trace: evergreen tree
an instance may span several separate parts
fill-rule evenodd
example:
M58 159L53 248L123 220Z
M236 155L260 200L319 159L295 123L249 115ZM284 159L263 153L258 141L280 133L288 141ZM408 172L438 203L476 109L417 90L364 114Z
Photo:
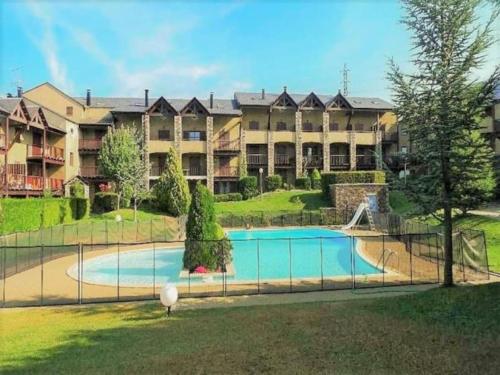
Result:
M160 208L161 209L173 216L179 216L187 214L190 202L190 197L188 184L183 174L182 167L176 151L172 147L165 155L165 163L166 167L154 188L156 198Z
M485 168L489 168L487 160L478 161L477 156L484 154L484 144L473 140L486 107L491 103L494 87L499 83L500 71L497 67L490 78L479 84L472 79L471 72L481 67L485 52L492 43L491 29L499 9L495 6L490 18L484 27L479 26L476 14L482 0L437 0L430 2L422 0L403 0L406 13L403 22L412 34L414 71L410 74L404 74L395 63L391 62L389 77L393 85L396 112L401 126L410 136L412 157L416 160L415 173L408 186L414 200L428 213L435 214L439 209L443 211L444 245L445 261L444 284L448 286L453 284L452 221L452 206L462 200L463 189L485 174Z

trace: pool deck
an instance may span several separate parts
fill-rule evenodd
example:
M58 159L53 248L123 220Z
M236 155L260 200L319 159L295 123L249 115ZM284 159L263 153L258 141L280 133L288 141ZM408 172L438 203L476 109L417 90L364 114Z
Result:
M413 256L411 260L404 243L387 236L383 243L374 231L346 231L346 234L357 236L359 240L358 251L361 256L374 265L381 267L381 258L386 272L374 275L356 275L354 279L350 276L324 277L322 281L317 278L312 279L274 280L261 280L260 286L255 283L227 283L227 295L239 295L263 293L280 293L292 291L307 291L347 289L346 294L352 293L353 280L357 288L370 287L378 287L384 285L435 283L442 280L442 264L431 261L424 257ZM67 270L78 261L74 255L51 260L43 264L43 303L48 304L60 304L77 303L80 296L85 303L105 301L121 301L158 298L160 287L135 287L98 285L82 282L80 291L78 282L67 274ZM5 283L0 289L5 293L5 306L41 305L41 281L42 267L36 266L6 278ZM222 284L212 284L192 285L189 290L182 286L178 287L180 295L184 297L207 296L220 296L222 292ZM117 252L117 246L100 247L85 252L84 260ZM457 282L476 279L478 274L454 267ZM181 241L174 243L156 243L156 248L177 248L184 245ZM120 245L120 251L140 250L145 248L144 245ZM285 298L274 294L264 298ZM237 297L223 297L230 300ZM152 248L151 243L146 248ZM330 292L320 291L321 294Z

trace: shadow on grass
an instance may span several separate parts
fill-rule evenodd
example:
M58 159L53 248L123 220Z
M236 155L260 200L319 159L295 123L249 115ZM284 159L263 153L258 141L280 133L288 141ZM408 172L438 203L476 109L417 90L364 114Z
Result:
M294 202L296 200L300 200L304 205L304 210L318 210L322 207L328 207L332 204L326 199L324 197L321 191L312 191L310 192L297 193L290 198L290 202Z

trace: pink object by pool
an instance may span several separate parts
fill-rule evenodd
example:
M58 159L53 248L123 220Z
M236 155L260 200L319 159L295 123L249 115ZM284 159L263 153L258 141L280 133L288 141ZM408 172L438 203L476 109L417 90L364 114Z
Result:
M194 272L197 273L206 273L209 271L203 266L199 266L195 268Z

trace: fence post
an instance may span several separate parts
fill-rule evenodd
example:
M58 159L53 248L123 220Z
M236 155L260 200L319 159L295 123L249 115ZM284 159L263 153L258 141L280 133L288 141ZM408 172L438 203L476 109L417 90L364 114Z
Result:
M3 297L3 302L2 306L5 306L6 292L6 255L7 249L5 246L3 249L3 293L2 291Z
M382 268L383 266L382 273L382 283L384 287L385 285L385 236L386 235L382 234Z
M437 267L437 271L438 285L440 281L440 271L439 254L439 246L438 237L438 233L434 233L435 241L436 253Z
M353 236L349 236L349 240L351 253L351 269L352 285L352 289L354 289L356 288L355 277L355 266L354 247L354 240Z
M463 240L463 232L461 231L460 230L458 234L459 240L461 255L462 270L463 282L467 281L466 280L465 271L464 257Z
M120 244L118 244L117 247L117 300L120 301Z
M108 230L108 220L105 220L105 237L106 245L110 244L109 243Z
M91 220L90 225L90 240L92 246L93 244L93 223Z
M409 260L410 264L410 285L413 285L413 267L412 250L413 245L412 240L412 234L409 234L409 248L410 256Z
M62 227L62 244L65 245L65 226L67 225L63 224Z
M40 301L40 305L43 305L43 287L44 275L43 262L44 250L44 246L42 243L40 253L41 271L41 288Z
M289 287L290 293L292 290L292 263L291 242L291 238L289 238L289 274Z
M82 302L82 278L83 274L82 270L83 264L83 247L81 243L78 243L77 252L78 250L78 293L77 291L78 297L78 303L81 304Z
M321 281L321 290L325 289L324 288L324 284L323 267L323 237L320 237L320 263Z
M155 244L153 241L153 300L156 296L156 289L155 291L156 285L156 261Z
M150 242L154 241L153 240L153 220L151 217L150 222Z
M484 230L480 232L482 232L483 241L484 245L484 249L486 265L487 278L488 280L490 279L489 270L489 262L488 258L487 247L486 238Z
M258 294L260 294L260 241L261 240L257 239L257 280Z

